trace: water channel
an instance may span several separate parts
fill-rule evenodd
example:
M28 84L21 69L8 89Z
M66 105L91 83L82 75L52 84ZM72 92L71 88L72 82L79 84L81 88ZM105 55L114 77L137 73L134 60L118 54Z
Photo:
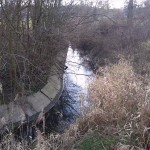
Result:
M84 106L88 107L88 86L91 80L92 76L92 71L89 71L88 66L83 60L80 56L77 50L73 50L69 45L66 61L66 68L67 68L64 75L64 89L61 96L59 101L49 112L45 114L45 124L44 122L45 130L45 134L58 133L63 133L70 125L71 124L77 120L75 119L81 115L81 111ZM20 141L24 140L30 143L31 142L36 138L37 134L36 130L38 129L43 130L43 122L35 125L35 123L33 122L27 124L16 130L17 139L22 140Z
M73 50L69 45L66 62L67 69L64 75L64 90L60 99L59 103L48 113L50 113L48 118L47 119L47 125L52 128L54 129L52 130L56 130L59 132L63 132L70 124L74 122L79 115L80 115L82 107L89 105L88 104L88 86L91 80L92 76L92 71L89 70L87 65L80 56L77 50ZM52 127L55 126L56 128L55 124L57 124L57 128L58 129ZM50 120L54 120L54 124L50 125L53 122Z

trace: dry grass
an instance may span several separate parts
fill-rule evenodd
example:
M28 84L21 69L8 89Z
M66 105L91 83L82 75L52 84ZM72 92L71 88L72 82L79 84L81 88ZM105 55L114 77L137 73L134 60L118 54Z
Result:
M37 129L37 136L36 140L32 141L32 143L27 143L27 141L20 141L22 142L16 141L16 140L13 134L14 133L11 133L3 137L2 141L0 143L0 150L70 150L74 144L74 143L79 137L79 135L77 129L77 125L75 124L71 126L70 126L69 130L62 134L54 134L54 133L47 136L43 134L40 130Z
M76 145L76 143L85 137L87 133L92 132L90 131L95 130L105 137L113 137L118 139L118 143L126 144L135 146L135 148L140 147L145 149L149 149L150 136L149 131L150 133L150 112L148 102L148 93L138 75L134 73L132 65L126 60L122 60L117 64L113 65L102 68L99 69L95 78L91 85L89 86L90 106L91 106L90 111L83 112L84 115L78 119L76 123L67 132L63 134L62 142L63 146L61 144L61 149L70 149Z
M139 78L134 72L131 64L128 61L122 60L119 63L112 66L108 66L104 68L100 68L97 73L97 75L93 82L90 86L89 91L91 101L90 102L93 106L93 110L84 117L80 122L78 126L80 131L85 133L89 131L89 129L94 129L92 130L98 129L102 134L106 135L111 136L111 135L118 136L120 140L118 142L131 144L142 147L146 149L150 148L149 146L150 142L149 135L150 119L150 112L149 107L147 102L149 102L146 95L146 91L142 83Z
M93 102L94 100L95 107L102 109L107 115L105 115L109 117L108 119L110 122L116 120L117 120L117 122L121 121L125 119L130 115L135 113L138 111L138 107L144 99L145 94L143 89L142 84L134 74L132 66L127 62L120 61L117 65L105 67L106 68L102 68L97 72L103 74L103 76L97 76L92 85L91 83L90 90L90 95Z
M120 63L114 65L99 69L95 78L92 83L89 87L90 105L90 111L83 112L83 116L80 117L75 124L72 125L65 133L61 135L56 135L52 134L46 138L39 130L38 133L38 138L33 150L46 150L48 149L53 150L69 150L75 148L78 144L90 131L94 131L98 132L107 139L107 137L113 137L118 139L118 143L140 147L148 150L150 147L150 113L148 97L148 93L145 88L138 75L134 73L132 65L126 60L122 60L118 62ZM12 149L11 145L12 141L8 136L5 140L6 145L4 150ZM31 149L22 144L17 144L16 150L27 149ZM16 143L13 145L15 148Z

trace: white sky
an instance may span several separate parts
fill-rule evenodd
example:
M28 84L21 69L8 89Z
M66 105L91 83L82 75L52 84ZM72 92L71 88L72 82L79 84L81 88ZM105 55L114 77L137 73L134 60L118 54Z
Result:
M128 2L128 0L115 0L110 0L111 7L114 8L122 8L124 6L125 2L126 1ZM136 0L138 4L139 4L145 0Z
M126 1L128 2L130 0L113 0L109 0L111 7L112 8L122 8L124 6L125 2ZM145 0L136 0L138 4L139 4ZM71 0L62 0L65 2L69 2ZM93 0L93 2L96 1L98 0Z

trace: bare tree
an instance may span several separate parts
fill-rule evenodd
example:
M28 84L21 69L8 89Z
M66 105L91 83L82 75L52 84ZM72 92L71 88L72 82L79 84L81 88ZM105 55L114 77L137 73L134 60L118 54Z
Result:
M133 13L134 1L133 0L129 0L128 7L127 18L127 22L129 26L132 26L133 22Z
M55 57L60 50L66 48L66 42L64 37L63 39L63 29L65 25L64 21L66 21L65 16L62 12L61 7L61 0L16 0L12 1L6 0L0 0L0 43L1 63L1 67L0 82L2 82L5 93L11 93L12 96L8 96L12 101L16 94L23 93L25 89L26 93L31 92L40 88L45 84L48 77L51 66L56 63ZM54 5L50 4L54 3Z

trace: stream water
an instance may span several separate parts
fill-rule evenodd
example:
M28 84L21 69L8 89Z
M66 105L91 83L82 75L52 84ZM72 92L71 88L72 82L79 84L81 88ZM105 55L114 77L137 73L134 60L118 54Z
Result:
M68 49L67 59L66 62L66 66L68 66L68 68L65 74L65 79L64 79L66 86L67 89L72 95L75 99L76 105L75 103L74 107L80 114L80 107L82 107L82 105L87 105L88 95L88 86L90 82L90 79L92 75L92 72L88 70L88 66L85 65L87 64L84 64L82 59L80 57L77 50L73 50L70 46ZM71 92L75 91L75 97L73 93ZM70 86L71 85L73 86Z
M75 122L76 118L80 116L83 105L88 107L88 85L92 76L92 72L88 70L87 64L82 62L84 62L80 56L77 50L73 50L69 45L68 52L66 62L66 68L67 68L64 75L64 89L60 98L59 102L46 114L45 115L45 124L44 122L45 129L44 129L46 134L49 134L53 132L62 133L69 127L71 123ZM43 128L43 123L36 124L36 128L34 125L33 127L33 123L29 123L18 129L16 131L15 135L17 135L17 139L22 140L24 140L30 143L37 136L36 133L37 128L41 130L42 132Z
M67 69L64 75L64 90L60 99L59 103L51 110L48 118L47 121L49 125L48 126L53 128L53 130L57 130L58 132L62 132L72 123L73 123L80 114L81 110L83 106L88 106L88 86L91 80L90 80L92 77L92 73L89 69L88 71L88 67L86 63L82 63L84 62L80 56L77 50L73 50L69 45L68 52L66 62ZM57 124L57 129L52 127L55 126L56 128L55 124ZM54 120L54 124L53 125L51 120Z

